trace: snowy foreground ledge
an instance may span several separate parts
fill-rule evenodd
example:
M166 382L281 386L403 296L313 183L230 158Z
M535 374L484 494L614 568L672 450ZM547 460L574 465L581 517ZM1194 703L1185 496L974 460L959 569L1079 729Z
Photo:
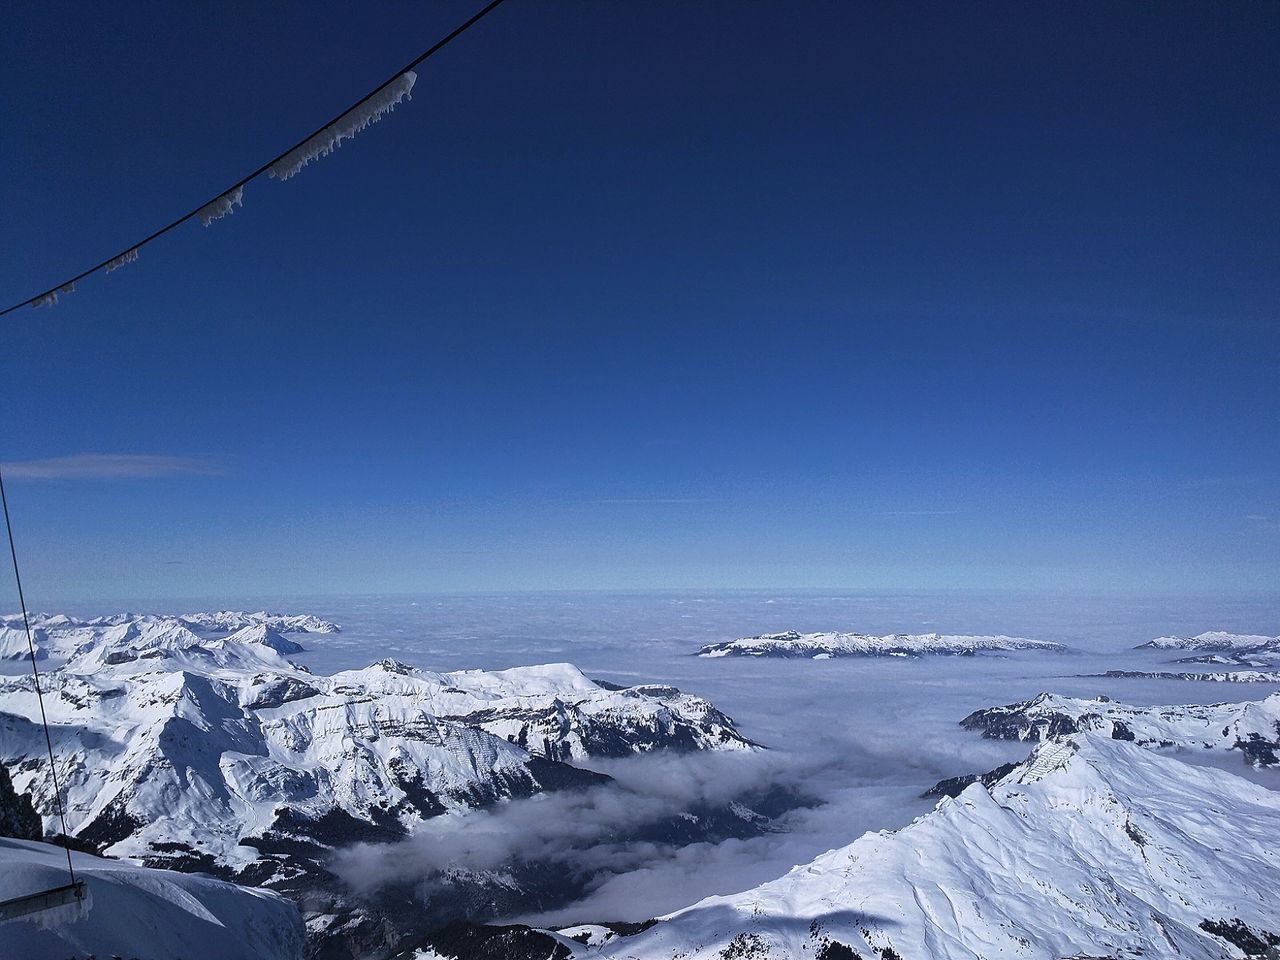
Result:
M824 632L803 634L792 631L705 645L696 654L702 657L769 657L826 659L834 657L915 657L929 655L967 656L981 653L1032 650L1063 652L1067 649L1058 643L1005 636L943 635L937 634L876 636L856 633Z
M1207 960L1265 955L1268 942L1280 944L1280 794L1230 774L1191 766L1128 743L1082 734L1044 744L990 789L975 784L900 831L870 833L743 894L710 898L665 917L635 936L619 937L601 926L568 930L596 946L548 932L562 950L555 956L628 958L632 960L779 960L783 958L953 960L1167 957Z
M127 956L147 960L292 960L303 956L304 932L300 916L291 901L270 892L245 888L209 878L151 869L80 854L72 854L77 876L85 881L92 904L81 920L50 924L47 930L32 920L9 921L0 927L0 956L17 960L94 956L105 958L120 954L127 944ZM67 883L67 868L64 850L51 844L0 838L0 900L18 896Z

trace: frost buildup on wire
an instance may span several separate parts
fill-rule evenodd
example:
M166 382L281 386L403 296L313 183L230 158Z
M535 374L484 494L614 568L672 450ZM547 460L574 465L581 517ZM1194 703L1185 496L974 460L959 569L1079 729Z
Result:
M75 283L71 282L60 287L55 290L52 290L31 301L31 306L37 308L55 306L59 301L59 295L65 295L74 292L75 288Z
M204 226L208 227L213 220L219 219L234 212L234 207L242 206L243 186L239 186L219 197L199 210L197 214Z
M274 163L270 169L270 176L284 181L296 174L311 161L327 156L340 146L343 139L350 139L389 112L404 99L411 99L411 91L416 81L416 73L408 71L386 85L337 120Z
M105 271L109 273L127 264L135 262L138 258L138 249L136 247L110 260L105 266Z

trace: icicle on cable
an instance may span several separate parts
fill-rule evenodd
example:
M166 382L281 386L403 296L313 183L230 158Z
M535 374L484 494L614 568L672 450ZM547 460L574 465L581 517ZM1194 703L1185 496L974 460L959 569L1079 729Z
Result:
M136 262L138 258L138 248L136 247L123 253L106 263L104 267L106 273L110 273L123 266L130 263Z
M371 96L290 152L270 165L270 176L284 181L295 175L311 161L327 156L340 146L343 139L350 139L389 112L404 99L411 99L411 92L417 78L415 71L407 71L378 90Z
M31 306L36 308L49 307L56 305L59 301L59 295L66 295L75 291L75 282L70 282L54 290L52 290L31 301Z
M197 214L204 227L208 227L213 221L233 213L236 206L243 207L243 186L239 186L224 194L200 209Z

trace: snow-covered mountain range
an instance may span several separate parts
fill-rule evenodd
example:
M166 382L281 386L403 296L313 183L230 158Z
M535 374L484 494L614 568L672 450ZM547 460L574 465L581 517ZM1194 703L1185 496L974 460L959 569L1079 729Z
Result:
M268 628L278 633L300 633L329 634L341 631L338 624L310 615L275 614L266 612L219 611L193 613L176 616L133 613L122 613L86 619L57 614L34 613L28 616L39 660L48 657L67 658L86 644L97 643L111 627L154 636L158 631L181 629L204 638L221 636L250 627ZM20 613L0 616L0 660L26 660L29 656L23 618ZM301 651L301 645L294 644L289 652Z
M572 762L661 750L755 750L727 717L706 701L665 686L617 687L594 682L568 663L494 671L430 672L390 660L322 677L287 659L299 646L261 618L229 633L194 629L187 618L127 617L40 625L57 634L62 665L43 673L42 686L70 834L110 856L272 886L300 896L333 881L324 864L332 847L349 842L396 840L427 818L548 791L601 785L610 779ZM31 794L48 827L54 829L52 787L33 679L24 675L0 678L0 760L9 766L18 791ZM243 616L218 614L224 628L240 623Z
M9 960L36 960L93 957L126 957L142 960L302 960L305 930L295 905L280 895L209 878L165 871L74 853L72 857L78 879L85 881L88 902L72 923L66 916L51 924L45 915L5 923L0 929L0 955ZM48 843L0 838L0 901L67 884L68 877L65 851Z
M547 790L602 782L603 776L562 762L660 749L752 749L727 718L705 701L666 687L607 688L593 682L568 663L493 672L431 673L389 661L327 677L316 676L283 657L297 647L266 623L254 623L224 637L195 634L182 619L155 618L76 627L90 632L62 666L44 675L45 696L71 832L113 854L156 861L203 862L256 878L291 869L277 854L283 844L394 837L425 817ZM32 678L0 678L0 758L14 765L14 781L48 817L52 796Z
M971 655L981 653L1027 650L1062 652L1067 649L1058 643L1005 636L942 635L936 634L877 636L857 633L825 632L802 634L794 630L782 633L768 634L705 645L696 654L702 657L769 657L825 659L833 657L872 656L914 657L928 655Z
M1177 663L1209 664L1260 669L1265 672L1260 674L1243 671L1223 677L1213 674L1184 675L1183 679L1225 679L1237 682L1280 682L1280 637L1235 634L1217 631L1211 631L1192 637L1161 637L1140 645L1135 650L1191 651L1194 655L1176 659ZM1153 674L1162 678L1169 678L1164 674Z
M1191 650L1203 652L1241 651L1261 649L1280 650L1280 637L1257 635L1242 635L1219 631L1209 631L1190 637L1180 637L1168 636L1156 638L1139 645L1134 649L1183 650Z
M988 960L997 956L1030 960L1175 956L1196 960L1263 955L1269 944L1280 944L1280 794L1221 771L1194 767L1123 741L1080 733L1044 744L990 789L975 784L898 832L872 832L773 881L738 894L709 898L663 918L630 936L619 936L606 927L582 927L544 936L536 956L608 957L632 960L776 960L787 958L911 960ZM418 956L464 956L429 946Z
M1085 677L1143 679L1156 680L1177 680L1199 682L1230 683L1257 683L1280 684L1280 671L1242 669L1229 671L1210 672L1124 670L1110 670L1102 673L1081 675Z
M1039 741L1080 732L1088 732L1149 747L1175 747L1239 751L1246 761L1260 766L1280 764L1280 693L1256 702L1151 706L1134 706L1103 698L1090 700L1045 694L1026 701L974 711L960 722L964 728L981 732L984 737L994 739Z

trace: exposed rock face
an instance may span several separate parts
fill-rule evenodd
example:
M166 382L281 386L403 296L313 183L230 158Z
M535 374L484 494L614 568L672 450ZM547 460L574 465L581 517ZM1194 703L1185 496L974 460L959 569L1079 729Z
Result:
M1280 693L1257 702L1198 705L1134 706L1105 699L1087 700L1043 694L1032 700L975 711L961 721L961 726L993 739L1036 741L1086 731L1148 747L1178 747L1240 751L1246 761L1259 767L1275 764L1280 746Z
M763 635L703 646L696 654L702 657L768 657L824 659L835 657L914 657L930 655L958 656L1027 650L1064 652L1066 648L1056 643L1004 636L941 635L937 634L876 636L856 633L825 632L805 634L790 632Z
M1009 762L983 774L966 774L941 780L920 795L926 798L955 797L960 795L966 788L975 783L980 783L985 787L991 787L1010 774L1019 765L1015 762Z
M43 839L43 829L40 817L36 812L28 796L16 793L5 765L0 764L0 837L8 837L17 839L38 841Z

